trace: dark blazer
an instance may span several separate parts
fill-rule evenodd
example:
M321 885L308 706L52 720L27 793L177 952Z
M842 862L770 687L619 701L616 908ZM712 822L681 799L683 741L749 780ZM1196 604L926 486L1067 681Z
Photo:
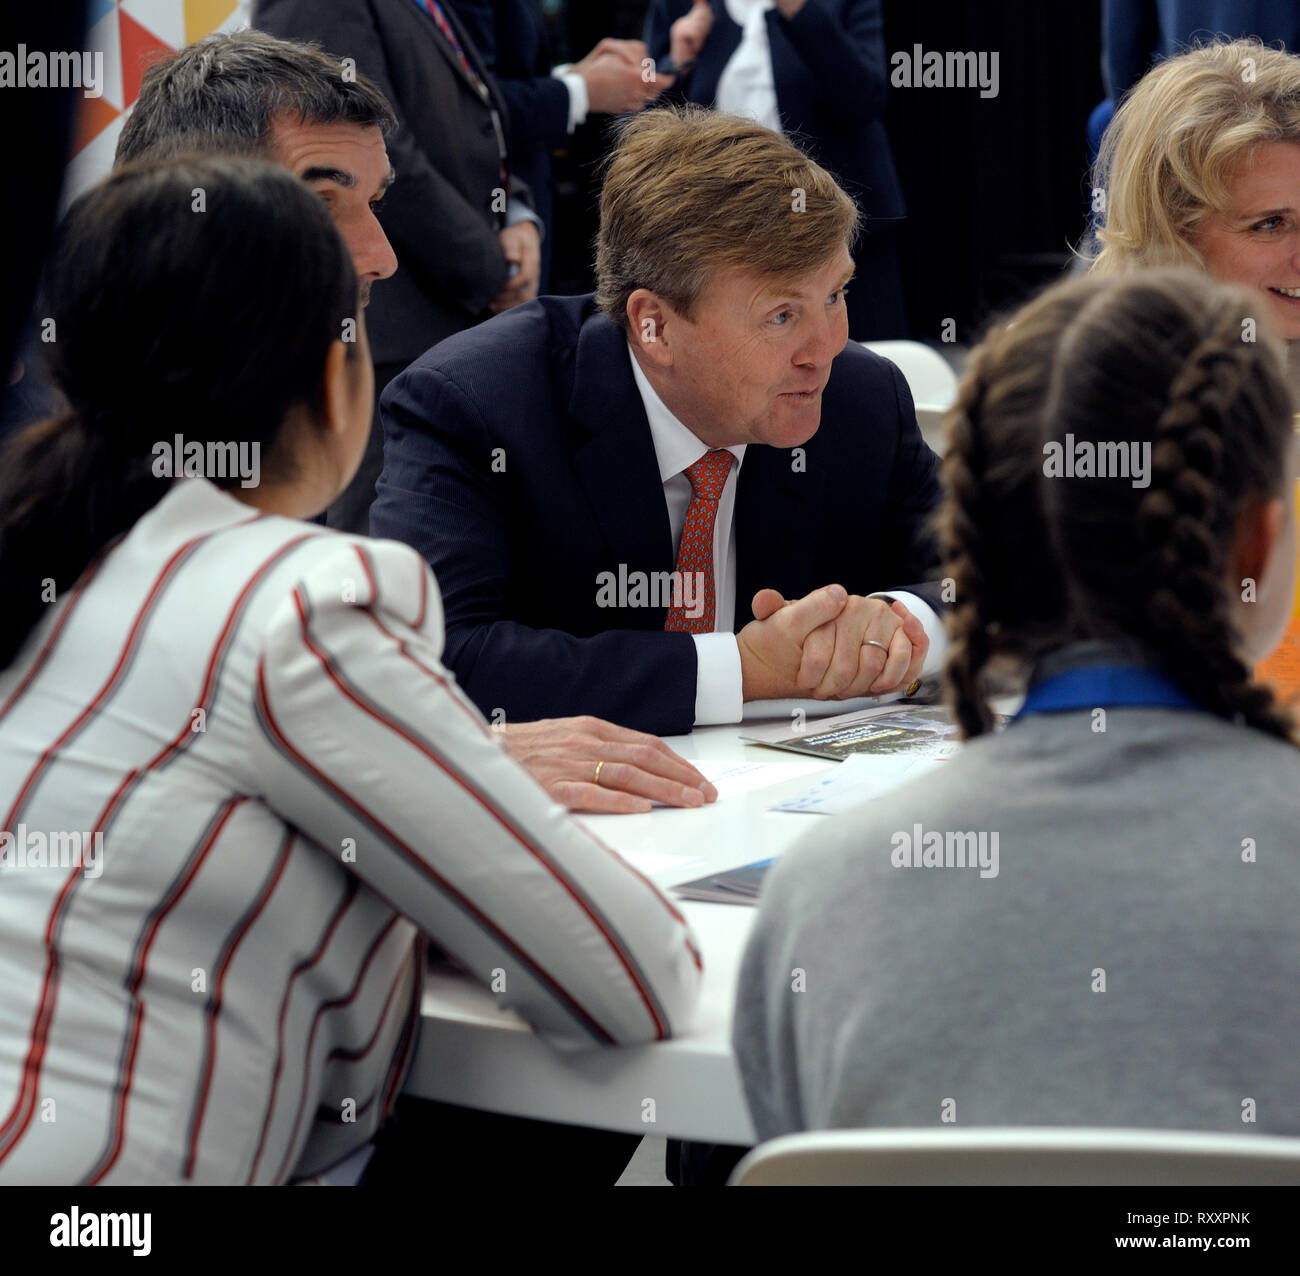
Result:
M882 120L889 83L881 0L808 0L798 14L787 20L774 7L766 16L778 110L784 131L835 176L866 213L863 234L895 224L906 213L902 189ZM720 76L740 42L742 31L727 12L725 0L711 0L715 21L694 70L668 93L708 106L714 105ZM660 62L668 57L670 24L690 11L692 0L654 0L647 18L645 39L650 56Z
M441 588L446 618L445 661L484 713L514 721L586 713L661 735L689 732L694 724L696 657L691 635L663 632L666 608L601 608L596 577L605 571L671 572L676 556L650 429L631 369L626 335L586 297L542 297L448 340L416 361L384 392L385 464L370 522L372 535L405 541L426 556ZM824 396L821 427L805 447L802 467L784 450L751 444L740 472L735 511L737 559L736 628L748 622L753 593L770 586L793 598L834 581L859 594L892 587L937 596L924 582L936 573L928 517L939 496L935 457L920 437L907 385L894 365L852 343L835 361Z
M551 50L539 0L453 0L457 12L473 38L508 108L513 171L532 189L537 211L549 230L551 223L551 150L568 146L571 136L568 131L570 96L566 85L550 74L552 66Z
M1206 42L1220 35L1232 38L1255 35L1269 45L1280 41L1289 52L1300 52L1300 12L1294 0L1105 0L1103 15L1103 65L1108 95L1117 101L1146 73L1154 60L1175 56L1192 40Z
M380 219L400 262L396 275L375 285L367 312L368 335L375 364L407 363L443 338L488 316L488 306L506 283L508 267L499 240L500 216L492 210L493 190L500 186L500 159L490 108L480 97L448 43L429 16L411 0L257 0L253 21L257 27L284 38L318 41L329 53L354 58L357 70L371 78L391 102L401 126L387 144L397 178L381 206ZM507 110L469 35L448 3L443 8L506 124ZM512 182L511 193L531 202L526 184Z

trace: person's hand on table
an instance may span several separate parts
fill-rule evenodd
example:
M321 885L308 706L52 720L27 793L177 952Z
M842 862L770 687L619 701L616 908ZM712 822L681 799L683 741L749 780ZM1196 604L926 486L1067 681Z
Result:
M553 798L572 810L593 813L643 813L651 810L651 800L675 807L698 807L716 800L718 792L706 778L656 736L634 731L594 717L584 716L505 725L500 729L507 751L536 778Z
M514 306L533 299L537 294L540 277L540 237L536 225L530 221L522 221L500 231L499 236L503 253L507 261L518 265L519 269L490 304L493 313L499 313Z
M711 31L714 20L710 0L695 0L689 13L676 20L670 27L670 58L677 67L681 68L696 60Z
M780 696L806 696L818 700L876 696L911 686L919 677L929 648L929 640L920 621L900 602L847 594L838 586L829 586L845 599L839 610L823 622L805 632L801 645L792 688L775 693ZM800 608L826 594L825 588L789 604L776 590L760 590L752 602L756 620L741 633L745 634L755 624L779 622L795 608ZM794 654L786 650L786 672ZM742 644L742 678L745 665L745 649ZM752 697L746 694L745 698L775 698L770 695Z
M760 590L753 598L754 619L735 634L741 663L743 701L796 697L808 694L812 687L802 686L799 681L804 645L811 634L822 626L834 622L847 604L848 595L841 585L830 585L788 604L775 590Z

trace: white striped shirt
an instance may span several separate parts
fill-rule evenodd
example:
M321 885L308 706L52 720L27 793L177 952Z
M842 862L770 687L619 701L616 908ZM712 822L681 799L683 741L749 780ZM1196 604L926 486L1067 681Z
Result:
M184 479L52 606L0 680L0 829L8 832L8 862L0 861L0 1183L275 1183L319 1173L367 1143L393 1104L416 1043L425 934L559 1044L647 1042L683 1030L699 990L699 950L682 915L663 894L576 822L516 763L440 663L444 629L437 587L421 557L405 545L344 535L255 511L200 479ZM102 871L67 865L70 834L102 833ZM63 866L39 866L41 842L62 842Z

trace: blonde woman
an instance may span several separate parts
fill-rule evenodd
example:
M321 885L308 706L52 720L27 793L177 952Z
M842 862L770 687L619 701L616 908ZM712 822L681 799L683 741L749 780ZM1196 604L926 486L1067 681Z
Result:
M1300 57L1246 39L1208 45L1156 65L1127 95L1105 135L1096 168L1094 190L1104 193L1104 210L1093 271L1109 275L1153 266L1190 265L1221 281L1243 285L1263 300L1256 318L1272 328L1286 341L1287 377L1294 395L1300 393L1300 204ZM1286 638L1258 672L1290 699L1300 695L1300 598ZM1252 327L1243 327L1243 337L1254 337Z
M1093 189L1103 193L1104 210L1093 271L1111 274L1147 267L1187 265L1204 270L1220 281L1245 285L1265 298L1261 313L1289 343L1300 339L1300 57L1269 48L1252 39L1205 45L1153 68L1124 99L1102 142Z

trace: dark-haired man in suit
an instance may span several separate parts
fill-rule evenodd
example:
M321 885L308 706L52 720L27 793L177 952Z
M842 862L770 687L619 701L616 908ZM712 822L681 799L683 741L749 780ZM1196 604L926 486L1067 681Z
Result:
M367 317L378 393L400 370L437 341L537 295L540 260L539 223L527 187L512 174L505 104L469 33L451 6L436 0L257 0L252 17L256 27L286 39L315 41L340 61L340 76L360 71L382 91L398 117L399 127L388 140L388 153L399 180L385 197L380 217L400 264L396 274L374 293ZM382 458L382 433L376 422L365 458L353 483L328 514L329 525L363 532Z

